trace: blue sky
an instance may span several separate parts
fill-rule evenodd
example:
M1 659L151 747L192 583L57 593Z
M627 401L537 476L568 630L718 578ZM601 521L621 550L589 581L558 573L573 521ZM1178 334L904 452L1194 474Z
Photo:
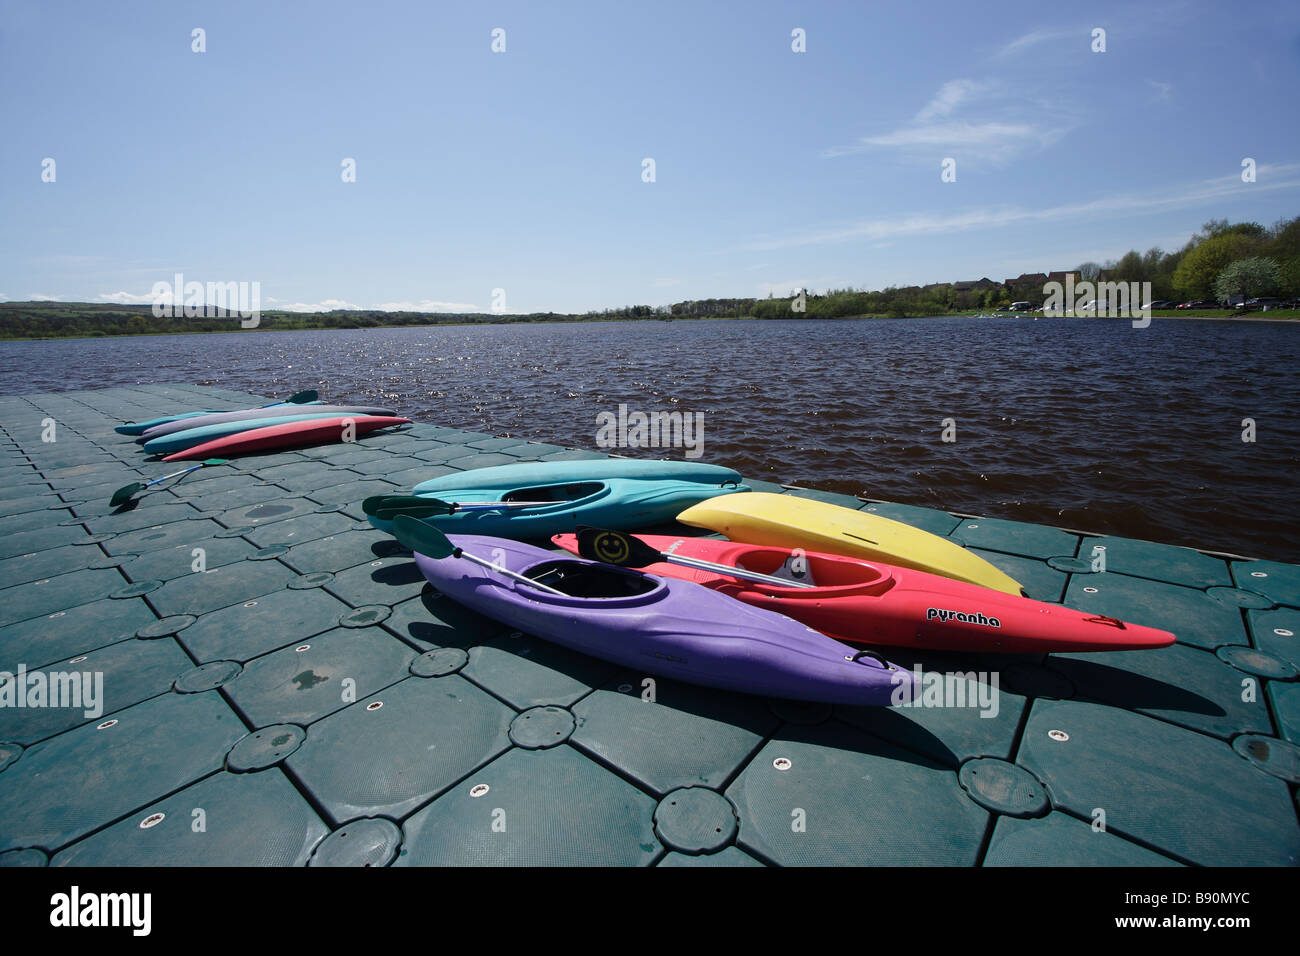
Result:
M1259 4L825 3L81 3L0 2L0 298L147 302L155 281L259 281L263 308L332 307L487 310L500 287L508 312L563 311L846 286L869 288L1061 269L1151 246L1178 247L1210 217L1272 222L1300 214L1300 142L1294 98L1300 83L1300 5L1273 1ZM1257 182L1241 182L1242 158L1257 161ZM956 160L956 182L940 182L944 158ZM356 183L341 181L343 159L356 159ZM505 29L506 52L492 53L492 29ZM193 28L205 30L206 53L191 51ZM793 29L806 31L806 53L791 51ZM56 182L41 182L44 158L55 159ZM1106 30L1106 53L1091 52L1096 27ZM644 158L655 160L655 182L641 181Z

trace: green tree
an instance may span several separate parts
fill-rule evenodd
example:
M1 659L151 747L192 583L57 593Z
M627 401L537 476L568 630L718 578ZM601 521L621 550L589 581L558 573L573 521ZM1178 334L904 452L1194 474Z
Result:
M1214 282L1222 271L1233 262L1256 254L1262 241L1257 235L1225 230L1200 242L1183 256L1172 278L1173 288L1184 294L1199 297L1210 297L1214 291Z
M1290 297L1300 296L1300 216L1287 220L1281 220L1272 227L1269 240L1265 245L1263 254L1278 263L1281 277L1281 292Z
M1107 277L1113 281L1132 282L1139 282L1148 279L1142 257L1136 250L1132 250L1127 253L1115 264L1107 268Z
M1215 280L1214 289L1219 299L1226 301L1237 295L1242 295L1243 299L1275 292L1280 284L1279 266L1274 260L1260 257L1252 257L1235 261L1226 267Z
M1193 237L1193 242L1198 242L1225 235L1242 235L1257 239L1263 239L1268 233L1261 224L1250 222L1232 224L1226 219L1206 221L1199 233Z

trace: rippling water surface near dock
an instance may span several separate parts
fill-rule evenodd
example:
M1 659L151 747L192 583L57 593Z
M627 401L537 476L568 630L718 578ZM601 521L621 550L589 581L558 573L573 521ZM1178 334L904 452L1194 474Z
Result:
M704 412L704 460L729 465L751 477L958 511L1123 535L1300 563L1300 323L1157 321L1142 330L1125 321L934 318L921 320L640 322L470 326L344 331L268 332L0 343L0 394L166 382L191 382L275 395L316 387L330 401L388 405L419 421L592 449L600 411ZM955 419L956 442L941 441L945 418ZM1255 421L1256 442L1241 441L1246 417Z

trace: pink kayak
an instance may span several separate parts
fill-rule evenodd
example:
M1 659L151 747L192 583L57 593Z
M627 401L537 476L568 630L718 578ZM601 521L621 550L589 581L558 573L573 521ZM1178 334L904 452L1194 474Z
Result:
M410 419L404 417L356 415L298 421L248 430L207 442L166 456L163 461L193 460L211 457L222 457L272 449L339 442L380 429L411 423Z

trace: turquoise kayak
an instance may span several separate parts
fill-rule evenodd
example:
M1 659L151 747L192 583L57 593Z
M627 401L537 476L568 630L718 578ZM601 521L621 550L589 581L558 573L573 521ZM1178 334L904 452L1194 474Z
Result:
M148 454L170 454L207 442L252 429L293 422L351 415L364 416L387 413L386 409L357 406L328 406L329 411L310 411L310 406L297 406L302 408L301 413L224 422L181 430L157 437L144 442L143 449Z
M738 472L726 467L697 463L632 459L603 459L525 463L476 469L423 482L414 488L413 495L470 506L452 514L421 518L446 533L477 534L525 539L545 537L574 530L580 523L615 529L645 528L672 521L685 503L695 504L716 496L749 491ZM523 507L474 510L473 505L491 502L537 502ZM368 520L377 528L391 532L392 521L370 515Z
M115 427L114 431L121 435L138 436L148 429L155 426L209 414L217 413L216 410L190 412L173 416L165 416L141 422L126 423Z

